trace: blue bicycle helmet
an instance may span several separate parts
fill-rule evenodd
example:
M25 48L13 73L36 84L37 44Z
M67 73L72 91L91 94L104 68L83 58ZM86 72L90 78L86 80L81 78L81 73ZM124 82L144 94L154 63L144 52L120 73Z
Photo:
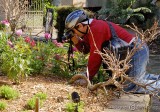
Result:
M82 10L76 10L72 12L66 17L65 23L65 27L68 31L69 30L75 27L76 25L77 24L85 21L89 19L88 18L84 11Z

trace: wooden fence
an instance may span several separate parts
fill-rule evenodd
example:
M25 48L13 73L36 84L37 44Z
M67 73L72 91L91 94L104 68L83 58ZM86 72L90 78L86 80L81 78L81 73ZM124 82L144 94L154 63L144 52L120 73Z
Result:
M24 18L25 24L27 28L36 29L42 29L43 27L43 19L44 11L43 13L44 7L43 0L28 0L28 7L26 12L24 16L25 16Z

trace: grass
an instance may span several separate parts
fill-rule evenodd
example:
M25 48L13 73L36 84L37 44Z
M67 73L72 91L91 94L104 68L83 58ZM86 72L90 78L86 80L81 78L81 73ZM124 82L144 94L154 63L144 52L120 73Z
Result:
M84 102L83 101L79 101L81 102L77 104L78 103L68 102L66 105L66 109L65 107L66 111L67 112L84 112Z
M20 93L9 86L4 85L0 87L0 97L3 98L4 98L8 100L18 98L19 94Z
M0 109L1 111L6 109L7 105L5 102L0 101Z

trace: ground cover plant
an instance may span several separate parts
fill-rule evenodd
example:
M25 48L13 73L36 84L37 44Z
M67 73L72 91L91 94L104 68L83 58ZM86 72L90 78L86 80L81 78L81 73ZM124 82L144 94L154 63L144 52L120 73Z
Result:
M1 111L6 109L7 105L5 102L0 101L0 109Z
M47 96L47 94L40 92L42 93L38 92L40 93L36 93L32 98L28 100L26 105L27 109L33 109L31 110L35 109L36 102L36 98L37 98L41 101L39 102L40 104L39 103L40 107L42 107L45 100L46 100Z
M7 86L4 85L0 87L0 97L8 100L18 98L19 94L19 92L8 86Z
M80 112L84 112L83 108L84 110L84 102L82 101L78 103L79 104L72 102L68 102L66 105L66 111L68 112L72 112L76 111Z

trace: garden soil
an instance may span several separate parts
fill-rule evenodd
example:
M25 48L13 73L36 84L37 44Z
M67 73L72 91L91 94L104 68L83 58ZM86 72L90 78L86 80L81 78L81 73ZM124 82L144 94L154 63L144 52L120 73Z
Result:
M24 112L26 106L27 101L34 95L39 92L43 92L47 94L47 100L42 104L44 105L40 108L40 112L66 112L66 104L73 101L72 100L71 97L68 97L72 94L71 93L75 91L79 93L80 97L80 100L84 102L85 103L84 108L84 112L101 112L106 108L108 104L110 99L107 97L105 97L104 93L100 91L98 91L98 94L91 92L85 87L75 85L71 85L67 84L68 80L68 79L61 78L53 76L39 76L29 77L24 81L18 85L13 84L6 76L0 76L0 86L3 85L9 85L20 92L20 94L19 98L12 100L4 100L7 102L7 109L4 111L1 112ZM26 112L35 112L32 110L27 110ZM0 100L3 101L5 101L1 98Z

